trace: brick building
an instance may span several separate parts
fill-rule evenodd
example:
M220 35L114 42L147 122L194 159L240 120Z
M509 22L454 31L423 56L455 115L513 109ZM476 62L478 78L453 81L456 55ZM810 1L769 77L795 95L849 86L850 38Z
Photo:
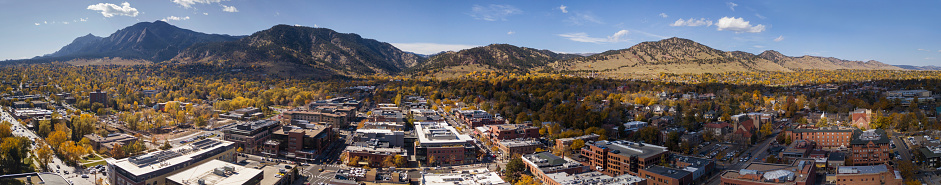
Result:
M540 142L530 139L524 139L520 138L522 139L504 140L497 142L499 150L502 152L504 157L508 158L518 154L519 155L531 154L536 152L536 149L544 148L544 145Z
M541 181L542 183L547 185L552 184L559 184L556 182L546 176L548 174L564 172L570 174L576 174L590 171L587 166L585 166L571 159L556 156L549 152L541 152L539 153L523 155L522 159L529 171L533 174L534 180Z
M826 177L826 181L838 185L901 185L903 181L902 177L899 175L899 171L895 170L890 166L885 164L869 166L842 166L837 168L837 173Z
M581 148L581 159L592 168L605 174L611 176L617 176L625 174L638 175L638 170L657 163L661 161L661 157L665 157L669 152L665 147L648 144L623 141L597 141L593 142L586 142L586 147Z
M558 150L565 150L569 149L571 145L575 140L579 140L579 139L585 142L586 143L596 141L600 136L596 134L592 133L592 134L585 135L576 137L555 139L555 145L554 147Z
M639 174L640 177L647 179L647 185L689 185L693 184L693 177L692 172L687 171L683 170L659 166L654 165L644 169L640 169Z
M792 141L803 140L815 143L817 149L837 149L850 147L850 142L854 133L858 129L846 127L840 127L832 126L834 127L810 128L794 128L786 130L784 133L790 136Z
M794 161L790 164L782 164L760 163L753 162L745 165L745 167L738 171L730 170L722 172L721 176L721 185L811 185L815 184L816 178L816 168L813 160L804 159Z
M445 122L420 122L415 124L415 132L418 137L418 142L415 146L415 150L416 160L425 164L467 164L477 161L477 151L474 139L467 135L461 134Z
M846 165L867 165L882 164L891 160L890 154L891 154L890 140L884 130L878 129L871 129L873 130L859 131L854 132L852 140L850 143L850 154L848 157L852 163Z
M852 112L851 113L851 121L852 125L857 127L859 128L868 129L871 122L872 116L872 111L869 109L858 109Z
M223 132L225 141L230 141L236 144L236 147L239 147L243 149L243 153L256 154L260 153L264 143L266 141L271 137L273 131L281 125L277 121L271 120L258 120L260 121L249 122L237 124L224 129Z

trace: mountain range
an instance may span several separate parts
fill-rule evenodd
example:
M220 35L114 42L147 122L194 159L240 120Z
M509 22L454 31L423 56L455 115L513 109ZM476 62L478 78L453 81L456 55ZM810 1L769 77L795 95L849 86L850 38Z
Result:
M938 66L894 66L875 61L851 61L828 57L806 56L792 57L770 50L757 54L738 51L721 51L690 40L675 37L656 41L643 42L625 49L607 51L600 53L568 54L505 44L495 44L456 51L451 51L430 55L422 55L403 51L387 43L362 37L353 33L339 33L330 29L283 25L279 25L245 36L236 36L201 33L177 27L162 21L138 23L117 31L106 38L89 34L78 38L54 53L23 60L4 62L8 64L40 63L58 61L95 60L115 58L163 63L204 63L236 68L250 68L274 76L324 78L341 76L348 77L367 75L436 75L448 73L455 75L473 71L550 72L576 72L602 73L616 76L638 74L675 73L712 73L742 71L774 71L858 69L871 70L940 70Z

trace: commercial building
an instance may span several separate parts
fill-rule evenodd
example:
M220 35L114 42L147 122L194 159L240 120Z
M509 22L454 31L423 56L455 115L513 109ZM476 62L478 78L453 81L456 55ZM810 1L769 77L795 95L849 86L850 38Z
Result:
M934 101L934 97L931 96L931 91L925 90L898 90L894 91L889 91L885 93L886 99L893 100L897 99L901 100L902 105L908 105L917 99L918 102Z
M553 179L552 183L542 183L545 185L647 185L648 180L639 177L626 174L614 177L603 174L599 172L589 172L577 174L570 174L563 172L548 174L547 178Z
M851 123L852 125L858 127L856 128L870 129L869 124L871 123L872 115L872 111L869 109L858 109L852 112L851 113Z
M842 166L837 168L837 173L828 175L825 181L839 185L902 185L903 180L898 170L893 170L892 167L885 164L880 165L866 166Z
M533 175L534 180L540 181L544 184L548 185L555 184L559 184L559 182L546 176L548 174L558 173L577 174L589 171L589 168L574 160L553 155L551 152L541 152L539 153L524 155L521 157L527 168Z
M745 167L738 171L730 170L722 172L721 177L722 185L813 185L816 180L816 168L813 164L813 160L802 160L794 160L791 164L751 163L745 165Z
M520 138L522 139L505 140L495 143L498 145L498 149L502 152L504 157L507 158L517 155L522 155L535 153L537 148L542 148L545 146L541 142L531 139L524 139Z
M406 127L404 122L364 122L362 127L359 129L377 129L395 131L404 131Z
M846 164L849 165L869 165L882 164L891 160L891 153L890 140L883 129L872 129L871 130L861 131L855 131L852 140L850 143L850 155L848 156L851 160L852 164Z
M225 118L237 120L249 120L261 118L263 114L260 109L252 107L247 107L249 108L243 108L230 111L226 114L220 114L219 116L223 118Z
M937 168L937 167L941 167L941 147L933 146L927 146L918 149L918 152L917 152L913 154L920 155L924 155L922 156L925 160L924 163L929 166Z
M502 140L510 140L524 138L539 138L539 128L532 126L520 124L501 124L499 125L489 125L490 129L490 137L493 142L498 142Z
M785 134L791 137L791 141L803 140L815 143L817 149L845 149L849 147L854 133L857 129L849 127L842 127L832 126L834 127L810 128L792 128L785 131Z
M385 122L404 123L405 121L405 115L400 110L394 109L376 109L372 111L372 114L367 117L368 122Z
M455 129L444 122L419 122L415 124L415 132L418 137L418 142L415 146L415 153L417 161L427 164L465 164L477 161L477 153L476 146L473 139L469 135L460 134Z
M346 161L353 160L354 158L358 158L358 164L366 166L367 165L373 167L381 167L383 161L388 157L403 156L403 157L407 156L405 148L397 147L383 146L377 143L370 143L368 144L361 144L349 146L346 147L343 152L345 153L347 157Z
M384 145L394 147L405 147L404 132L402 131L395 131L384 129L358 129L351 135L353 143L365 142L369 142L386 143L380 145Z
M311 161L315 160L316 156L324 152L336 139L334 129L328 125L312 125L312 127L303 128L291 125L286 125L274 130L270 139L264 143L262 154L272 157L284 157L292 160L301 161Z
M497 172L492 172L482 167L481 169L465 170L469 173L426 173L422 174L420 185L454 185L458 184L463 185L511 185L503 180Z
M587 143L595 141L600 137L599 135L592 133L591 134L580 136L568 138L564 138L556 139L555 141L555 145L554 147L558 150L568 150L573 142L576 140L581 140Z
M90 134L84 135L84 138L88 138L93 148L97 151L106 150L110 151L114 145L118 144L121 145L126 145L139 140L136 137L121 133L123 134L110 134L106 137L103 137L96 134Z
M486 125L499 124L506 124L506 121L499 117L493 115L485 111L481 110L454 110L457 118L461 120L463 124L469 127L474 128Z
M586 147L581 148L581 159L585 161L591 167L595 170L610 176L617 176L625 174L638 175L638 170L657 163L670 152L665 147L642 143L638 143L626 141L596 141L594 142L586 142Z
M107 162L107 174L111 185L136 185L159 184L168 184L166 177L179 172L215 159L224 161L233 162L236 160L236 148L233 142L224 141L213 139L206 139L168 150L158 151L142 155L120 159L108 158L104 160Z
M700 178L706 177L710 174L715 170L715 164L714 160L710 159L678 155L673 155L673 163L676 168L686 171L691 172L692 176L692 180L700 180Z
M647 179L647 185L689 185L693 184L693 176L692 172L687 171L683 170L659 166L654 165L643 169L640 169L639 174L640 177Z
M788 145L784 150L779 153L779 157L785 159L789 159L808 158L810 153L814 147L812 142L808 142L803 140L797 140Z
M338 128L348 126L350 121L349 114L340 112L330 112L307 110L297 110L293 111L285 111L282 115L282 122L289 124L329 124L337 126Z
M362 102L357 100L352 99L354 98L342 97L335 97L337 98L332 98L324 100L320 100L312 102L307 105L308 109L313 110L316 108L314 107L323 106L346 106L358 108L361 108L362 104Z
M171 175L166 178L167 184L174 185L205 184L243 185L256 185L260 183L264 177L263 171L259 169L248 168L219 160L211 160L207 162Z
M223 129L224 140L236 143L236 146L243 149L242 153L256 154L260 153L266 141L270 139L272 132L276 130L280 125L278 121L270 120L261 120L257 121L236 124Z
M647 122L639 121L632 121L623 124L625 128L624 130L626 131L635 132L642 128L647 126L648 124Z

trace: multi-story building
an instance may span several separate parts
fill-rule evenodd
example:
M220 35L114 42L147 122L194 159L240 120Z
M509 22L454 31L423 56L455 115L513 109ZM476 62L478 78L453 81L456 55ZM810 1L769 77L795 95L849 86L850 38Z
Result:
M288 111L284 112L282 118L282 122L289 124L307 123L308 124L329 124L334 125L339 128L348 126L350 119L348 113L336 112L310 111L300 110L295 111Z
M247 185L259 185L264 178L263 170L238 165L218 160L211 160L207 162L171 175L166 178L167 185L188 185L192 183L203 184ZM272 177L274 175L268 175Z
M851 160L852 164L846 164L849 165L867 165L882 164L891 160L891 153L890 140L883 129L872 129L871 130L861 131L856 131L850 143L850 155L848 156Z
M505 124L506 122L500 118L493 115L485 111L481 110L454 110L456 113L456 117L460 119L464 125L474 128L486 125L499 124Z
M399 156L403 156L406 154L406 150L400 147L394 147L382 144L376 141L371 142L357 143L356 145L348 146L343 151L346 157L347 157L346 161L352 160L355 158L359 158L358 165L376 167L380 167L385 159L391 157Z
M499 149L503 154L504 157L507 158L517 155L522 155L535 153L537 148L542 148L545 146L541 142L531 139L525 139L521 138L519 139L507 140L503 140L496 143Z
M688 156L674 155L673 160L675 167L681 169L685 171L691 172L692 176L692 180L698 180L703 177L707 177L707 173L708 174L712 173L715 169L715 164L714 160L710 159L693 157Z
M553 180L548 183L542 183L545 185L647 185L648 180L635 176L626 174L618 176L612 177L599 172L589 172L577 174L571 174L563 172L547 174L546 177Z
M370 122L385 122L404 123L405 121L405 115L400 110L394 109L376 109L372 111L372 114L366 119Z
M406 127L404 122L364 122L362 127L359 129L379 129L383 130L400 131L404 131Z
M795 160L790 164L782 164L760 163L753 162L745 165L742 169L737 171L731 170L722 172L721 177L722 185L811 185L815 184L816 178L816 168L813 160L804 159Z
M89 92L89 99L90 103L100 103L106 106L108 105L109 98L108 93L107 91L103 91L97 90L99 91L95 91Z
M309 110L315 110L316 107L321 106L346 106L358 108L361 108L362 104L362 102L357 100L352 99L354 98L342 97L335 97L337 98L333 98L325 100L320 100L309 103L307 106Z
M415 153L417 161L427 164L465 164L477 161L477 151L474 143L474 139L467 135L461 134L445 122L420 122L415 124L415 132L418 137L418 142L415 146Z
M808 142L804 140L795 140L783 150L779 153L779 157L783 159L789 159L808 158L810 153L814 147L812 142Z
M660 162L663 157L670 152L665 147L642 143L638 143L625 141L596 141L594 142L586 142L586 146L581 149L581 157L590 167L607 175L613 176L617 176L625 174L638 175L638 170Z
M236 143L236 147L242 148L242 153L256 154L260 153L264 144L271 136L273 131L275 131L280 125L278 121L270 120L259 120L259 121L240 123L223 129L224 140Z
M720 138L724 139L723 135L724 136L732 132L732 126L729 124L725 122L715 122L713 123L704 124L703 126L704 134L713 136L715 138Z
M567 150L570 148L572 143L576 140L581 140L587 143L595 141L600 137L599 135L592 133L590 134L576 137L555 139L555 148L562 151Z
M262 154L271 157L284 157L292 160L301 161L311 161L316 160L315 156L321 154L330 148L328 148L336 139L334 129L328 125L314 125L311 127L303 128L291 125L285 125L273 131L270 139L264 143L262 150Z
M647 179L647 185L689 185L693 184L693 176L692 172L687 171L683 170L659 166L654 165L640 170L638 176Z
M914 153L917 155L922 155L921 157L925 159L924 163L932 167L941 167L941 147L935 146L926 146L919 149L918 150L919 152Z
M934 101L934 97L931 96L931 91L925 90L898 90L894 91L889 91L885 93L886 99L893 100L897 99L901 100L902 105L908 105L912 102L917 99L919 102Z
M809 128L795 128L789 129L784 133L790 136L792 141L803 140L815 143L817 149L844 149L850 147L850 143L853 139L852 136L857 129L848 127L839 127L833 126L835 127Z
M238 120L251 120L258 119L264 116L260 109L252 107L248 107L246 108L242 108L230 111L228 113L224 114L220 114L219 116L223 118Z
M224 141L213 139L207 139L167 150L152 152L147 154L121 159L107 158L107 172L109 184L116 185L139 185L162 184L169 184L166 177L179 172L215 159L223 161L232 162L236 161L236 145L232 142Z
M503 124L499 125L489 125L490 129L489 130L490 137L493 143L499 142L502 140L525 139L526 138L539 138L539 128L537 127L520 124Z
M626 128L624 130L626 131L635 132L642 128L647 126L648 124L647 122L639 121L633 121L625 123L622 125Z
M867 166L841 166L837 168L837 173L827 176L825 181L839 185L902 185L903 180L898 170L893 170L891 166L884 164L879 165Z
M374 141L380 143L385 143L384 145L395 147L405 147L404 132L402 131L395 131L384 129L357 129L353 134L351 139L354 143L365 142L369 142Z

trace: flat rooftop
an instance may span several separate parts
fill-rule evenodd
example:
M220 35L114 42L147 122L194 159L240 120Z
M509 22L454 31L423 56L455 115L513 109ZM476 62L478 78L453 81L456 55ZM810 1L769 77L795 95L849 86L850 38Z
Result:
M167 177L167 180L180 184L197 184L198 180L202 179L207 184L214 184L235 185L244 184L263 173L263 171L258 169L248 168L234 164L218 160L212 160L207 162L190 168L171 175ZM222 168L223 173L217 173L216 170Z
M805 173L816 173L809 170L814 166L814 160L804 159L796 160L791 164L753 163L755 162L747 164L742 170L736 171L726 171L722 173L721 178L764 183L773 184L797 184L797 182L807 182L809 176ZM789 180L785 182L781 182L777 183L773 182L766 182L765 176L775 177L790 171L794 178L793 180ZM749 179L749 177L758 177L760 180Z
M444 122L420 122L415 124L416 133L421 144L440 144L463 143L467 143L473 140L470 136L463 134L457 134L460 133L451 126Z
M457 173L435 174L430 173L426 174L422 174L421 184L426 185L454 185L458 184L465 185L492 185L503 184L510 185L505 181L495 172L491 172L484 168L479 169L469 170L471 173Z
M597 141L593 142L586 142L586 144L591 144L598 147L602 148L606 148L611 150L610 152L625 156L637 156L641 158L645 158L653 156L665 152L669 152L666 147L643 143L639 143L624 141Z
M675 179L681 179L684 177L688 176L692 173L691 172L680 169L669 168L665 167L659 166L654 165L645 169L644 170L657 174Z
M633 185L645 180L645 179L636 176L628 175L627 174L615 177L608 176L603 174L599 172L592 171L573 175L563 172L548 174L546 174L547 177L552 179L562 185Z
M876 174L886 172L888 171L888 168L884 165L874 165L872 166L839 166L837 170L838 175L839 174Z
M235 144L232 142L219 140L213 138L195 142L167 150L152 152L147 154L116 160L112 158L105 159L107 162L136 176L138 176L157 171L165 168L169 168L187 163L195 162L193 160L203 155L210 155L209 153L213 151L217 151Z
M501 140L500 143L500 145L507 147L512 147L531 146L540 146L543 144L539 142L534 140Z
M563 169L576 168L581 167L586 168L582 164L574 160L557 156L549 152L539 152L541 153L523 155L522 158L524 162L537 167L543 172L547 171L551 171Z

